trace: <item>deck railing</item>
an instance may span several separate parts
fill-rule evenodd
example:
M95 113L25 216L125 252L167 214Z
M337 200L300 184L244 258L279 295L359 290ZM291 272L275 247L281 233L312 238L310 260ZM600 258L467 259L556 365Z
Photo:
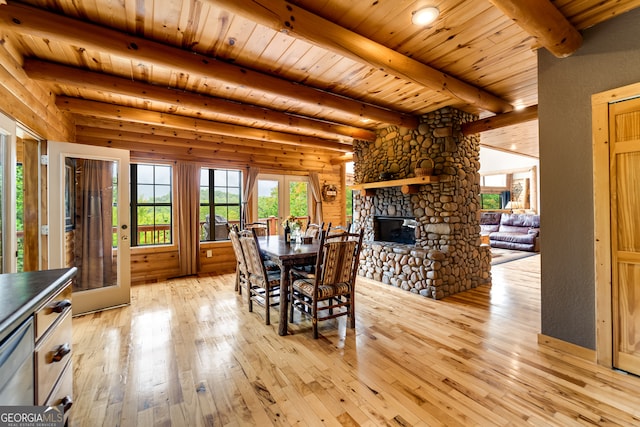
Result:
M163 224L161 225L139 225L137 228L138 232L137 241L140 246L164 244L172 244L171 227L169 224ZM270 235L278 235L282 230L277 217L271 217L258 219L258 222L263 222L268 223L269 227ZM206 234L205 221L201 221L199 225L200 239L204 241ZM309 220L309 216L300 216L295 218L305 227ZM235 220L231 220L227 223L232 226L235 225L239 226L239 221ZM114 227L113 230L115 236L118 228Z

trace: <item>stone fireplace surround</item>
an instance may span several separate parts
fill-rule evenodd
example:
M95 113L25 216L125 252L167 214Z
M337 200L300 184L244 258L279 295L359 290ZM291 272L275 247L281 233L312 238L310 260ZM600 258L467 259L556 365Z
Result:
M354 141L354 176L356 184L380 181L381 174L398 179L414 177L413 171L426 157L434 161L434 175L439 176L439 182L420 185L417 192L404 195L400 187L385 187L376 189L373 196L359 194L354 197L354 225L364 228L364 241L358 274L388 284L431 298L440 299L490 282L490 247L480 245L479 164L479 135L463 136L461 132L462 123L475 120L475 116L447 107L422 116L417 130L391 126L379 131L375 142ZM415 229L416 245L374 241L373 216L402 217L414 217L418 224Z

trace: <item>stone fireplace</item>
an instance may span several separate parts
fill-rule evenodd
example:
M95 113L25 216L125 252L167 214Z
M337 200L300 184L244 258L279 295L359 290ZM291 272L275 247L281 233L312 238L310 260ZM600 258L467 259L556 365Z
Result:
M380 187L354 196L354 224L364 228L364 240L359 271L360 275L435 299L439 299L490 282L490 248L480 245L479 208L479 137L475 135L464 137L461 132L462 123L475 120L476 116L447 107L422 116L418 129L409 129L392 126L379 131L375 142L354 141L354 176L356 184L379 182ZM413 170L425 159L431 159L435 165L433 173L438 182L414 185L410 189L397 185L386 186L386 181L415 177ZM411 224L415 244L402 239L378 239L380 218L396 224Z

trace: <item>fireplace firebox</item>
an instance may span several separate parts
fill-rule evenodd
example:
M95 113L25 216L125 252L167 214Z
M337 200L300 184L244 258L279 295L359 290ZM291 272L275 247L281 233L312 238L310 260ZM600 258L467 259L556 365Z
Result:
M374 241L381 241L408 244L415 244L415 229L418 224L415 218L407 217L374 216Z

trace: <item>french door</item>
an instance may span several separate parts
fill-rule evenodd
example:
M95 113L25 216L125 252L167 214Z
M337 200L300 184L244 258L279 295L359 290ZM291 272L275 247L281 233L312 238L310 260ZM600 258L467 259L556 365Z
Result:
M292 216L299 218L308 217L309 213L308 176L258 174L257 183L254 190L254 200L257 200L253 217L261 221L271 221L275 226L270 226L270 234L282 234L282 223L287 217ZM305 221L302 225L306 225Z
M614 367L640 375L640 99L634 99L609 105L610 159L610 175L611 197L610 206L611 220L612 288L613 306L614 348L613 355Z
M49 142L49 259L51 268L78 267L78 272L73 288L73 311L74 315L126 304L130 302L129 211L129 151L67 143Z
M15 149L17 128L15 122L7 117L0 114L0 273L9 273L17 271L17 243L14 230L16 230L16 160Z

